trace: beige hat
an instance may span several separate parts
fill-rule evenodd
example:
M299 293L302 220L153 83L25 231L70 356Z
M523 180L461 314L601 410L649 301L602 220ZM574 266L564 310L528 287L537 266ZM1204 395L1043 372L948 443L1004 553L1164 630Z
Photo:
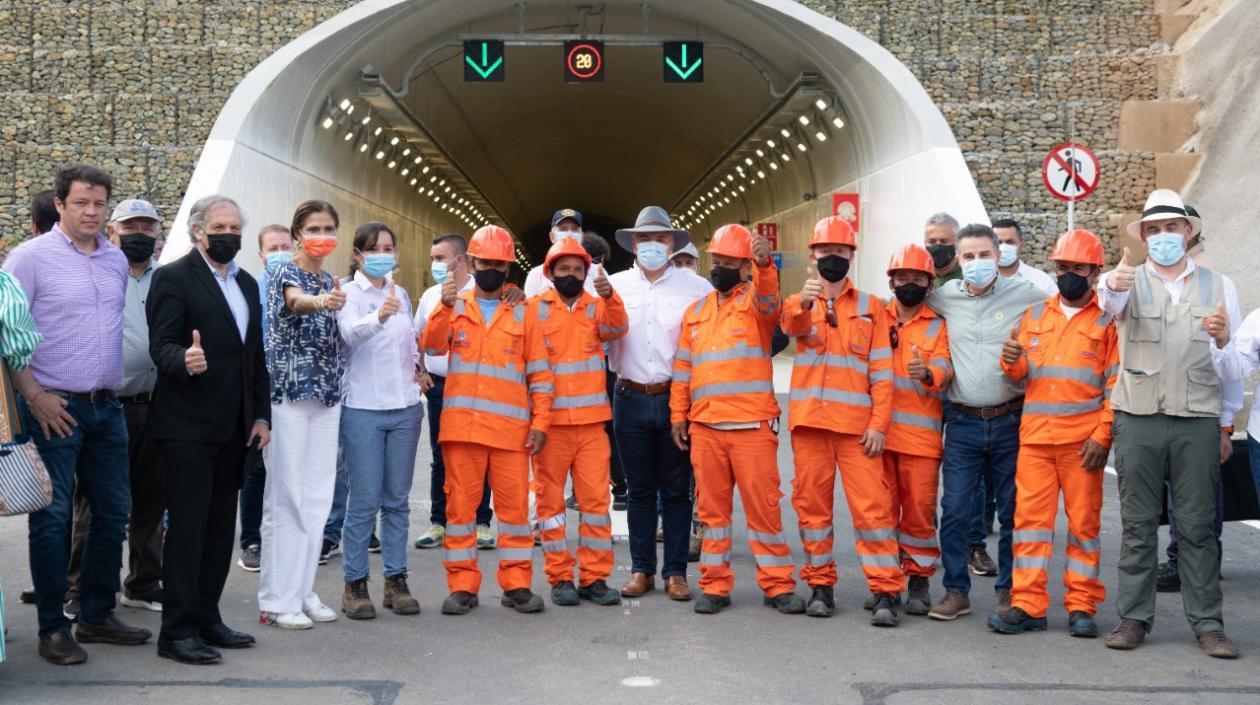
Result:
M1149 195L1143 210L1142 217L1138 220L1128 224L1127 229L1128 234L1141 241L1141 223L1150 221L1165 220L1173 218L1184 218L1192 225L1192 236L1200 233L1202 229L1202 222L1200 218L1187 212L1186 207L1180 195L1175 191L1168 189L1157 189Z

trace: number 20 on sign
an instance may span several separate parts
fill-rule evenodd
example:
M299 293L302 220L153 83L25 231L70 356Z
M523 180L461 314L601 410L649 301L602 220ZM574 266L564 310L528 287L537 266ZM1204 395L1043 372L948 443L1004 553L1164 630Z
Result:
M604 78L604 46L602 41L588 40L570 40L565 42L564 48L565 64L565 81L571 83L602 82Z

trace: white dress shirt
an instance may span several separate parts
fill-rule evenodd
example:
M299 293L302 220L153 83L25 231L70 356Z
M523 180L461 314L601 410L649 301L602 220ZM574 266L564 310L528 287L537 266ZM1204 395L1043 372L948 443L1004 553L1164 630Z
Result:
M224 296L231 311L239 333L241 342L245 341L249 318L249 308L248 303L237 281L237 276L241 270L234 260L228 263L226 276L222 276L203 251L202 256Z
M398 312L382 324L378 311L383 303L391 280L387 278L382 289L377 289L362 272L358 272L343 287L347 303L337 314L338 327L348 349L344 382L344 405L350 408L365 410L394 410L408 408L420 402L420 392L415 377L419 355L416 332L413 326L409 298L402 286L396 286L394 295L402 302Z
M1235 344L1242 367L1242 375L1244 380L1248 378L1260 368L1260 309L1250 313L1235 334ZM1254 398L1247 424L1247 433L1260 441L1260 404L1255 403ZM1242 398L1240 393L1237 401L1241 409Z
M545 276L543 266L535 266L527 274L523 289L525 296L531 298L555 287L554 283ZM593 286L595 268L601 265L593 265L588 272L584 285L584 289L594 296L598 295Z
M1231 339L1224 349L1218 348L1214 340L1210 347L1213 365L1222 382L1222 410L1219 423L1222 427L1232 426L1234 416L1243 406L1244 382L1243 365L1234 342L1242 323L1239 301L1235 283L1227 276L1215 270L1214 275L1222 278L1223 303L1231 332ZM1097 288L1100 307L1118 320L1122 318L1131 290L1122 292L1112 291L1108 285L1110 272L1100 278ZM1162 284L1174 304L1179 304L1186 287L1186 280L1196 269L1194 259L1187 256L1185 269L1173 281L1162 277L1149 259L1144 266L1153 277Z
M1056 279L1039 268L1032 266L1021 260L1017 271L1008 279L1021 279L1029 281L1048 297L1054 296L1059 293Z
M611 342L610 367L621 379L642 384L655 384L671 380L683 317L691 304L707 295L713 288L709 281L686 269L679 269L667 263L663 274L654 282L649 282L638 265L609 277L610 283L624 302L628 314L629 328L626 335Z
M441 301L441 284L437 284L427 289L422 295L417 305L414 326L418 338L422 335L428 318L434 309ZM436 356L424 354L424 367L429 374L444 377L448 374L448 355ZM461 294L474 288L475 284L473 277L469 276L465 284L458 293Z

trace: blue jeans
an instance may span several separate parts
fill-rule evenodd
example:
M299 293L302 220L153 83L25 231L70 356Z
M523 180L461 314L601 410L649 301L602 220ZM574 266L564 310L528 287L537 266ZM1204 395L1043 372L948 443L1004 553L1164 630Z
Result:
M254 467L245 468L243 481L239 497L240 531L240 547L243 551L251 544L261 544L260 531L263 507L263 494L266 476L265 464L260 453Z
M428 408L429 436L432 457L430 491L431 507L430 524L446 526L445 467L442 452L438 440L440 432L440 423L445 377L433 375L434 386L425 393ZM487 473L487 478L483 486L482 499L477 508L475 522L479 525L489 525L494 515L490 505L492 496Z
M333 500L329 515L324 528L324 539L340 545L342 541L343 524L345 520L347 499L349 489L342 447L338 444Z
M971 546L986 547L989 528L995 517L997 505L994 480L991 471L984 474L976 493L974 511L974 522L969 532Z
M662 577L683 576L686 570L692 507L691 493L692 469L688 456L673 444L669 415L669 394L651 395L617 386L613 399L613 421L619 454L627 485L629 537L632 571L655 575L657 571L656 542L658 507L664 534Z
M1248 434L1248 440L1249 462L1258 498L1260 498L1260 441Z
M409 499L423 414L423 407L419 403L403 409L376 411L343 407L340 423L340 443L345 461L345 473L350 489L344 529L343 570L345 583L367 578L369 574L368 547L378 511L382 516L380 540L386 578L407 573L406 549L408 537Z
M945 413L946 426L942 466L942 486L940 542L944 572L943 584L946 589L968 595L971 585L967 561L971 543L970 533L975 523L976 496L983 477L991 474L994 482L998 517L1001 526L997 561L999 569L995 590L1011 589L1012 535L1015 507L1015 475L1019 444L1020 413L1010 413L988 420L965 415L951 409Z
M53 503L28 517L30 567L35 589L40 638L71 627L61 609L67 588L67 570L70 552L70 527L76 478L87 500L90 514L82 560L79 587L82 621L96 624L112 616L116 594L119 590L122 549L131 508L128 435L122 405L116 399L99 405L80 400L69 400L66 409L78 421L69 437L45 439L38 424L23 401L19 400L23 427L30 431L53 484Z

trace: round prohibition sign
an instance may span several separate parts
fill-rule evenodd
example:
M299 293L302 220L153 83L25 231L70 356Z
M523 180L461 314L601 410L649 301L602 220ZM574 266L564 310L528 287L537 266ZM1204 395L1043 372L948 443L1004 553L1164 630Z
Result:
M1053 196L1064 201L1076 201L1083 200L1095 191L1100 181L1100 168L1097 156L1088 148L1082 145L1073 143L1064 143L1056 146L1049 152L1043 161L1042 170L1043 183Z
M571 73L581 79L589 79L597 74L602 66L602 58L599 51L592 45L583 43L573 47L566 58L566 62Z

